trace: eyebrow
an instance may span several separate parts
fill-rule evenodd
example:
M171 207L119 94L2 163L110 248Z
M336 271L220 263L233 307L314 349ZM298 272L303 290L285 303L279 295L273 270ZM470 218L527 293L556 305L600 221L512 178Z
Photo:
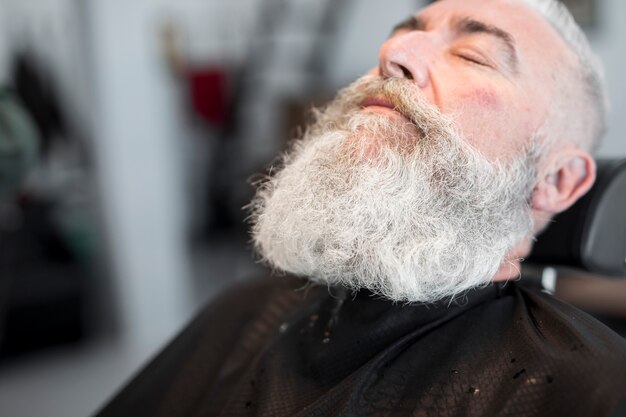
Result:
M496 26L489 24L467 17L456 20L453 24L453 28L455 29L457 36L476 34L485 34L496 38L503 43L507 50L506 59L508 65L515 74L518 70L518 58L516 42L511 34ZM392 33L402 30L417 31L426 31L427 23L424 18L417 16L411 16L397 25L393 28Z
M422 31L426 29L426 25L424 19L416 16L411 16L398 24L392 29L392 33L401 30Z
M470 18L462 18L454 25L459 35L482 34L486 34L494 37L498 39L506 46L507 52L507 62L513 71L517 73L518 67L518 60L516 42L511 34L498 27Z

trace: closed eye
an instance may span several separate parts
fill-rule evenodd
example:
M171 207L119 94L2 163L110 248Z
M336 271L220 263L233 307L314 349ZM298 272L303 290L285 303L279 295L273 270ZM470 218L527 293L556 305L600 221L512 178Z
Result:
M486 58L482 55L472 51L463 50L461 51L454 52L455 56L464 60L471 63L483 66L489 67L493 67L493 66L490 60Z

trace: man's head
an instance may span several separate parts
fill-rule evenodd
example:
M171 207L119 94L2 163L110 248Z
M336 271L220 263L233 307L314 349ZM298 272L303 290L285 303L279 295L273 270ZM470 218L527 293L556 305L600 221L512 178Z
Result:
M544 218L567 208L592 184L595 167L589 153L595 150L603 133L606 103L600 73L583 34L563 5L551 0L442 0L399 25L380 50L380 66L373 72L382 76L411 78L443 113L452 115L468 141L490 158L506 158L534 138L542 147L541 176L549 180L547 185L540 182L533 204ZM588 180L583 188L560 187L557 178L576 182ZM570 163L580 171L571 173ZM567 178L573 174L577 179Z
M588 151L602 127L603 110L590 113L594 81L581 63L585 56L560 35L546 18L546 1L503 0L441 0L399 25L380 49L379 66L339 95L285 158L285 167L262 186L253 205L254 237L258 250L274 266L318 281L364 287L399 301L429 301L449 296L496 279L516 277L518 258L527 252L533 234L543 227L552 215L567 208L589 189L595 179L595 165Z

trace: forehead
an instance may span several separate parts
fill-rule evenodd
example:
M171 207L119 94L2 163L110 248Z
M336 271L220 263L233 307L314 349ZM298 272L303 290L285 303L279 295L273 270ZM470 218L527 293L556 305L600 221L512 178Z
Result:
M500 29L509 34L513 39L524 64L529 65L531 70L548 67L552 64L557 65L570 53L569 48L561 37L541 15L520 0L439 0L416 15L426 30L445 30L453 26L454 22L464 18L470 18Z
M545 20L522 0L441 0L433 2L433 4L421 10L418 15L426 19L433 20L444 20L452 15L457 15L463 17L469 16L486 20L493 24L499 24L507 27L513 30L519 28L520 25L529 29L542 32L547 31L551 29Z

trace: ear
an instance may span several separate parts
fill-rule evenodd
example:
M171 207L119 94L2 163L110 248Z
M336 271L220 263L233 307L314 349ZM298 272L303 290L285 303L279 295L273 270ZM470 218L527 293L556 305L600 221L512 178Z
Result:
M596 179L596 165L594 159L586 152L578 148L566 148L558 152L548 161L534 190L531 199L531 205L534 210L552 215L564 211L572 205L590 189Z

